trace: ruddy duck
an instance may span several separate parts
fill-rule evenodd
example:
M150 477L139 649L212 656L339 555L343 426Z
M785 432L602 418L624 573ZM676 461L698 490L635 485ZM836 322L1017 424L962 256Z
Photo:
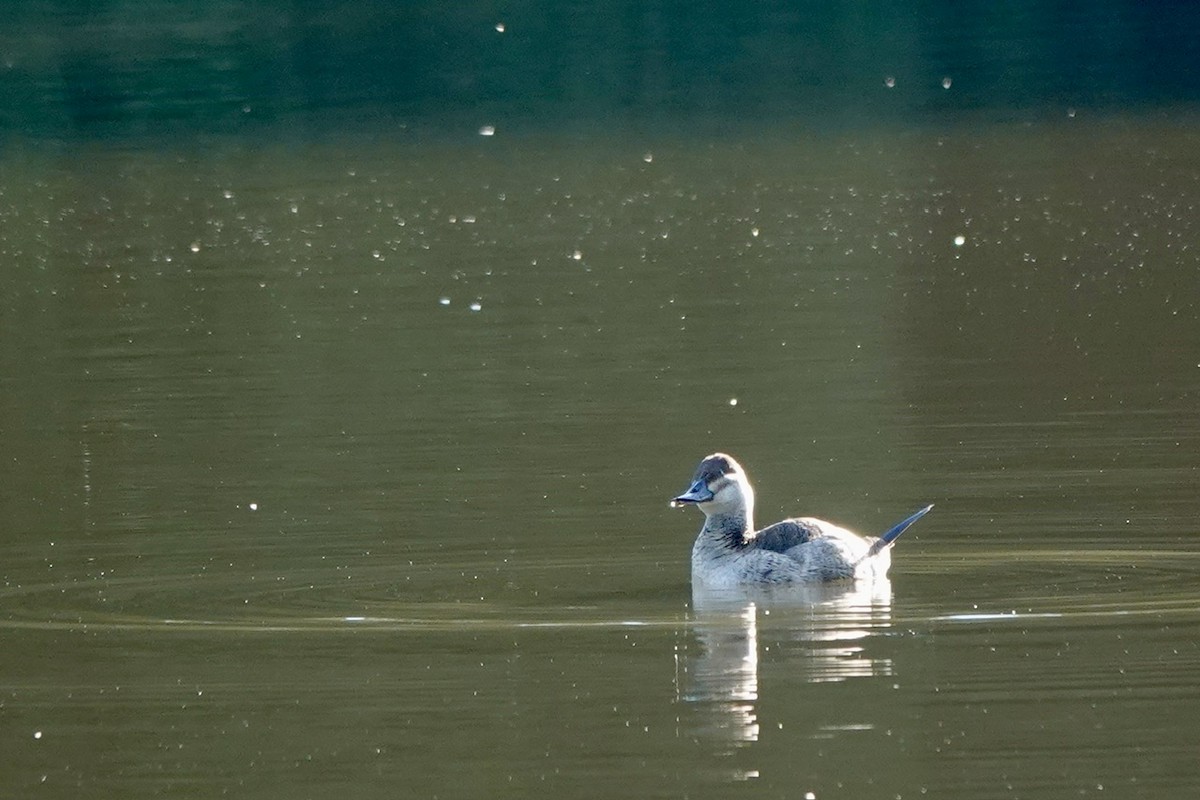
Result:
M675 507L694 503L707 517L692 549L692 581L715 587L754 584L779 584L884 577L890 565L890 545L913 523L930 511L933 505L926 506L876 538L860 536L829 522L813 518L792 518L755 531L753 523L754 492L742 467L730 456L717 452L703 459L696 471L689 489L671 502Z

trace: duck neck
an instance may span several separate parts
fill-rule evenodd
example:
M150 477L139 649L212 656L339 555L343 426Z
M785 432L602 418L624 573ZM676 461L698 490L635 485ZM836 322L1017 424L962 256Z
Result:
M742 511L717 514L707 517L701 532L701 538L719 546L731 548L741 548L750 537L753 529L748 509Z

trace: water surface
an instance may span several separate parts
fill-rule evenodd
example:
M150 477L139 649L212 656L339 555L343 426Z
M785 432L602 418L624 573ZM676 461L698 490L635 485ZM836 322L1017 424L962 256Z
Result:
M1157 116L1064 117L1051 123L823 132L791 126L734 135L467 135L396 141L365 135L276 143L235 138L153 148L110 142L12 147L0 164L1 522L3 796L477 797L484 795L1052 798L1099 795L1177 798L1199 788L1194 680L1200 661L1197 451L1200 446L1200 273L1194 268L1200 150L1193 124ZM686 556L700 517L666 508L706 452L734 452L755 479L762 522L804 512L876 532L929 501L938 507L900 540L887 585L693 599Z

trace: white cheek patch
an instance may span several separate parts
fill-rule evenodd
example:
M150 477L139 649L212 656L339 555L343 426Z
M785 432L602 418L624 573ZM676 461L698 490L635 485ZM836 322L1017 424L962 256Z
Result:
M737 496L738 492L737 486L735 481L726 476L722 476L716 481L710 484L710 490L714 495L714 501L719 502L728 502L732 500Z
M744 511L749 521L753 514L754 494L752 489L737 472L722 476L708 485L714 496L708 503L726 509L740 509Z

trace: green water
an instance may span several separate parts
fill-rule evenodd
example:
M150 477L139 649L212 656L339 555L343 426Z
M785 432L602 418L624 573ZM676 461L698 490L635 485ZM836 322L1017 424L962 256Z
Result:
M959 108L887 93L874 65L840 71L833 92L845 103L808 119L720 100L750 78L752 62L706 74L717 112L694 100L706 87L620 99L561 64L569 49L551 49L542 72L523 55L495 74L496 86L548 87L546 74L564 70L594 93L546 92L510 127L495 110L504 103L472 82L428 74L405 95L396 76L378 78L393 94L337 93L382 40L366 36L356 50L342 34L370 27L356 15L262 31L343 69L309 74L285 58L298 88L275 94L272 118L243 125L244 80L179 95L197 64L227 76L271 75L260 63L217 58L250 47L244 6L192 11L202 22L147 12L139 29L121 4L96 5L123 33L96 74L52 68L67 38L10 41L7 93L37 100L8 108L0 153L0 797L1187 797L1200 788L1194 686L1200 663L1200 270L1196 270L1200 135L1189 112L1189 71L1135 85L1113 69L1094 88L1103 109L1071 97L1072 71L1052 88L993 104L970 82L976 74L1010 74L979 56L983 44L1010 41L1007 27L980 23L906 52L940 79L936 56L969 58L936 97L974 97ZM738 456L758 490L757 518L810 514L876 533L927 502L937 507L897 543L889 584L726 596L692 596L687 556L701 517L666 502L685 487L699 457L719 448ZM166 56L137 44L157 30L204 44L173 63L182 73L151 72ZM1165 24L1127 9L1084 28L1162 34ZM734 30L675 43L687 56L755 42ZM688 59L660 71L628 65L652 45L610 51L628 69L677 86ZM836 88L870 71L873 88L904 109L846 98ZM522 18L475 10L424 30ZM1007 50L1010 62L1042 75L1055 60ZM1157 64L1108 38L1125 68ZM92 32L96 19L55 18L60 30ZM442 80L461 93L435 114ZM26 32L44 29L29 10L19 18Z

